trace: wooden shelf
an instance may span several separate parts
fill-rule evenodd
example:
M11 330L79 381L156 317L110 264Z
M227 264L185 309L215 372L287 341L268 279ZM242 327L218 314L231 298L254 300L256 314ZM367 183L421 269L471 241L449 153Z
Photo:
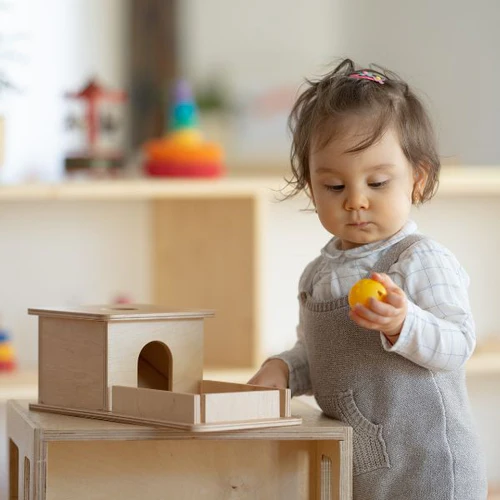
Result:
M38 373L36 369L27 369L25 370L20 370L10 373L0 374L0 401L4 401L8 399L36 399L38 391ZM500 374L500 352L496 351L492 352L484 351L480 349L471 358L467 363L466 370L468 375L484 375ZM203 373L203 378L207 380L214 380L239 383L246 383L258 369L258 367L245 369L205 369Z
M251 369L263 357L260 327L262 228L268 200L275 200L285 186L285 169L272 167L267 170L261 167L234 169L227 177L216 179L128 178L91 180L70 180L51 184L43 183L0 185L0 203L62 202L83 201L144 201L149 204L148 213L151 223L149 234L151 251L151 302L182 309L200 308L216 310L216 317L207 323L204 359L208 367ZM500 196L500 167L447 167L443 167L439 197ZM471 372L484 373L483 362L471 362ZM206 283L210 286L192 288L192 282ZM496 361L491 361L491 371L499 370Z
M38 396L38 373L37 369L21 369L6 373L0 373L0 403L10 399L36 399Z
M45 201L86 200L143 200L189 198L238 198L252 196L261 191L280 189L284 184L283 179L277 176L256 177L252 176L245 177L233 176L217 179L165 179L141 178L63 181L58 183L0 184L0 201Z
M470 359L467 363L466 368L468 375L482 375L480 374L489 375L500 374L500 352L496 351L487 352L477 351Z
M437 196L448 196L459 195L463 196L488 195L496 195L500 194L500 166L472 166L462 167L446 166L442 168L439 188Z
M114 179L88 180L70 180L54 183L29 183L0 185L0 201L81 200L142 200L168 198L190 198L245 197L254 195L259 192L266 192L273 196L275 190L285 187L284 176L289 175L285 169L274 169L255 168L256 169L235 170L227 177L212 179L146 178L141 177ZM461 195L465 196L480 195L500 195L500 167L469 166L465 167L444 166L442 170L438 196L446 196Z

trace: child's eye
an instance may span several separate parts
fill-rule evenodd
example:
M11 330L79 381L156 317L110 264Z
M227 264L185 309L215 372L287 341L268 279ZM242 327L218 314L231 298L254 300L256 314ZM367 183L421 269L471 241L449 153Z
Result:
M331 191L338 192L342 191L344 187L344 185L325 185L325 187L326 189Z
M379 188L383 187L388 184L389 180L384 180L386 181L375 182L369 183L369 186L373 188Z

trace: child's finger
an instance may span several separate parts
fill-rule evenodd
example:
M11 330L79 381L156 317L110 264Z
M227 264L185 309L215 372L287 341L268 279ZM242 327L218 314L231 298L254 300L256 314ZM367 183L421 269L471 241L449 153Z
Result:
M364 328L372 330L379 330L381 329L381 325L379 322L370 320L364 317L359 314L354 310L351 310L349 313L351 319L358 325Z
M372 311L382 316L392 316L396 315L398 307L391 303L387 301L383 302L372 298L368 303L368 308Z
M373 325L383 325L389 322L391 318L384 315L379 314L362 305L358 304L353 310L353 313L360 318L369 322Z
M392 289L400 289L387 274L383 273L371 273L371 278L381 283L387 290Z
M400 309L404 307L406 300L406 298L404 294L399 293L389 292L385 298L385 302L398 309Z

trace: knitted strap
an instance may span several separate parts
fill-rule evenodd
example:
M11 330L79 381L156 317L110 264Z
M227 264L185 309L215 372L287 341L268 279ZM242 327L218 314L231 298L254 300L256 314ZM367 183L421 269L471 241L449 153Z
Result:
M393 265L398 261L401 254L409 248L426 237L420 234L411 234L392 246L374 265L370 273L372 272L383 273L387 273L391 267Z

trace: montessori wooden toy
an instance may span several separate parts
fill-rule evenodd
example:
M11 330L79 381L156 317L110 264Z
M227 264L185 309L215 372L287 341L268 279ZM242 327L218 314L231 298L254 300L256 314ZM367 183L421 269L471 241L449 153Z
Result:
M203 335L204 319L213 316L212 311L174 311L150 305L125 304L108 306L87 306L68 309L28 309L29 314L39 316L39 403L30 405L31 409L77 416L102 419L118 422L171 427L195 431L213 431L301 424L301 419L292 417L290 411L290 390L243 384L203 380Z
M225 173L222 148L219 144L205 140L200 130L198 120L198 109L190 87L186 81L179 81L175 87L171 112L167 131L163 137L146 142L143 147L145 156L144 171L151 176L188 177L219 177Z
M16 366L16 362L14 350L11 337L8 332L0 327L0 372L10 372L15 370Z
M106 107L113 106L118 109L127 99L127 93L121 90L108 89L98 83L95 79L91 79L84 88L76 92L66 92L66 98L81 101L86 109L83 119L79 119L75 116L70 116L67 121L67 128L81 128L86 130L86 143L83 150L70 152L65 159L65 169L68 174L82 171L89 172L105 170L114 173L124 166L125 160L123 146L112 139L123 126L119 119L110 112Z

